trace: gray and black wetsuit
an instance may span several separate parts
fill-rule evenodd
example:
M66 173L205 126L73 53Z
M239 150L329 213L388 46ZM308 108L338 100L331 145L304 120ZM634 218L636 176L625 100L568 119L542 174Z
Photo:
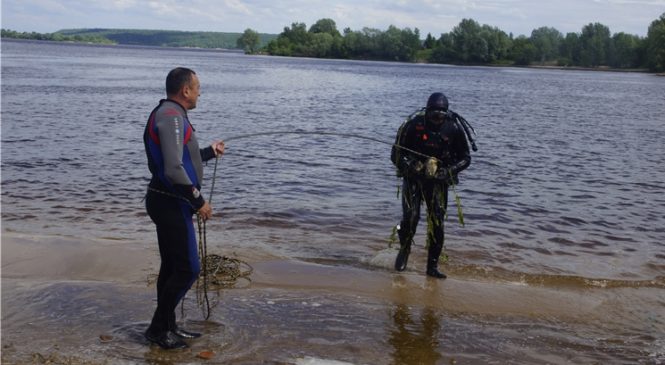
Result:
M192 126L189 121L184 107L172 100L161 100L159 104L151 113L144 132L144 143L150 171L152 175L146 199L146 210L156 226L161 262L157 285L158 303L149 330L155 333L176 329L175 308L199 275L200 268L195 231L192 220L193 214L202 207L205 201L200 192L203 169L202 162L213 158L215 154L211 147L200 149Z

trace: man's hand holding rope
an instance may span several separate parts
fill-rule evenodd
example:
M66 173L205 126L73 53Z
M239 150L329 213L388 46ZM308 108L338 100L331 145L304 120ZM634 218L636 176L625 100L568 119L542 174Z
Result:
M197 213L202 220L205 221L212 217L212 208L210 204L206 201L202 207L197 211Z
M225 148L225 144L224 142L220 140L212 143L211 146L215 154L215 157L219 158L220 157L224 154Z

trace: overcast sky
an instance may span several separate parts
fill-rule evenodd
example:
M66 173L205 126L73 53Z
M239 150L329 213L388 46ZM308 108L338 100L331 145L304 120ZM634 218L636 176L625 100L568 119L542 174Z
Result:
M428 32L438 38L439 34L450 32L463 18L471 18L482 24L493 25L508 33L530 35L532 30L544 26L553 27L563 33L580 32L584 25L597 22L607 25L612 33L622 32L643 36L647 34L649 24L665 12L665 0L477 0L384 0L345 0L335 1L313 0L2 0L2 28L15 30L48 33L67 28L121 28L202 31L241 32L248 28L264 33L279 33L294 22L303 22L309 27L320 18L332 18L340 31L347 27L356 30L368 27L384 30L391 24L401 28L418 28L423 38Z

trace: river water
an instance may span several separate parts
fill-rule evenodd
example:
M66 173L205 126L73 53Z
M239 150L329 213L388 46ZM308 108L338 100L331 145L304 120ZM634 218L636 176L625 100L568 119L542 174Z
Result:
M98 46L2 40L2 231L8 233L143 242L144 247L154 247L154 229L145 213L142 200L149 177L141 138L147 116L163 94L165 74L178 64L195 69L202 83L198 107L189 113L201 144L228 138L226 155L218 162L214 192L210 194L214 162L208 163L203 191L211 200L217 216L207 225L209 245L216 250L268 253L285 259L349 269L388 272L394 256L387 241L402 212L397 188L400 183L390 162L390 143L404 118L423 105L431 92L444 91L453 109L471 122L479 136L470 168L463 173L457 191L462 203L465 225L459 224L452 212L446 222L446 251L451 259L443 268L452 278L550 289L633 291L640 300L624 302L616 317L616 327L640 321L619 338L622 357L581 357L588 361L611 360L657 362L665 356L665 294L665 168L665 79L648 74L454 66L249 56L232 52L155 48ZM343 309L330 298L316 298L312 301L330 301L332 327L375 326L375 318L335 317ZM481 325L455 328L458 316L448 321L458 340L481 333ZM521 332L518 323L489 334L488 341ZM425 219L421 219L415 251L424 252ZM417 256L408 268L411 273L422 273L425 259ZM414 307L390 309L390 318L405 318ZM423 329L397 328L408 336L435 329ZM333 133L371 137L388 143L338 136ZM437 344L432 344L431 359L421 363L438 363ZM421 317L445 315L422 306ZM550 341L555 342L561 328L548 328ZM341 341L349 333L327 336L325 341ZM358 330L362 341L375 335L369 330ZM373 304L350 302L370 312ZM260 133L301 131L309 134L264 134ZM256 304L252 311L277 311ZM467 350L484 352L482 344ZM226 314L240 318L249 313ZM378 349L363 360L382 353ZM277 319L290 314L275 313Z

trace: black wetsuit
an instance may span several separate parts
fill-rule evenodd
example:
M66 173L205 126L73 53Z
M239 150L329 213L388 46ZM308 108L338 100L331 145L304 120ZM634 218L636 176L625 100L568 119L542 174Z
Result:
M146 197L146 210L156 226L161 263L157 284L158 303L149 330L152 334L176 330L175 308L199 275L200 268L195 231L192 220L194 213L204 205L204 199L200 193L203 170L202 162L212 158L216 155L211 147L200 149L196 139L193 126L189 122L185 108L176 102L169 100L161 100L159 105L151 112L144 134L144 144L152 177Z
M425 111L421 110L408 118L398 131L395 144L417 152L417 154L398 147L393 147L391 158L403 178L402 197L403 216L398 232L401 246L401 250L409 250L413 239L420 216L420 207L424 197L428 214L433 227L428 236L429 245L427 267L436 269L444 242L444 219L447 207L448 187L451 181L458 182L457 174L468 167L471 159L466 135L461 124L456 121L456 115L451 112L443 123L437 128L425 120ZM426 156L434 157L441 161L440 167L449 169L452 179L440 179L427 177L424 170L416 173L412 167L419 162L425 165L428 159Z

